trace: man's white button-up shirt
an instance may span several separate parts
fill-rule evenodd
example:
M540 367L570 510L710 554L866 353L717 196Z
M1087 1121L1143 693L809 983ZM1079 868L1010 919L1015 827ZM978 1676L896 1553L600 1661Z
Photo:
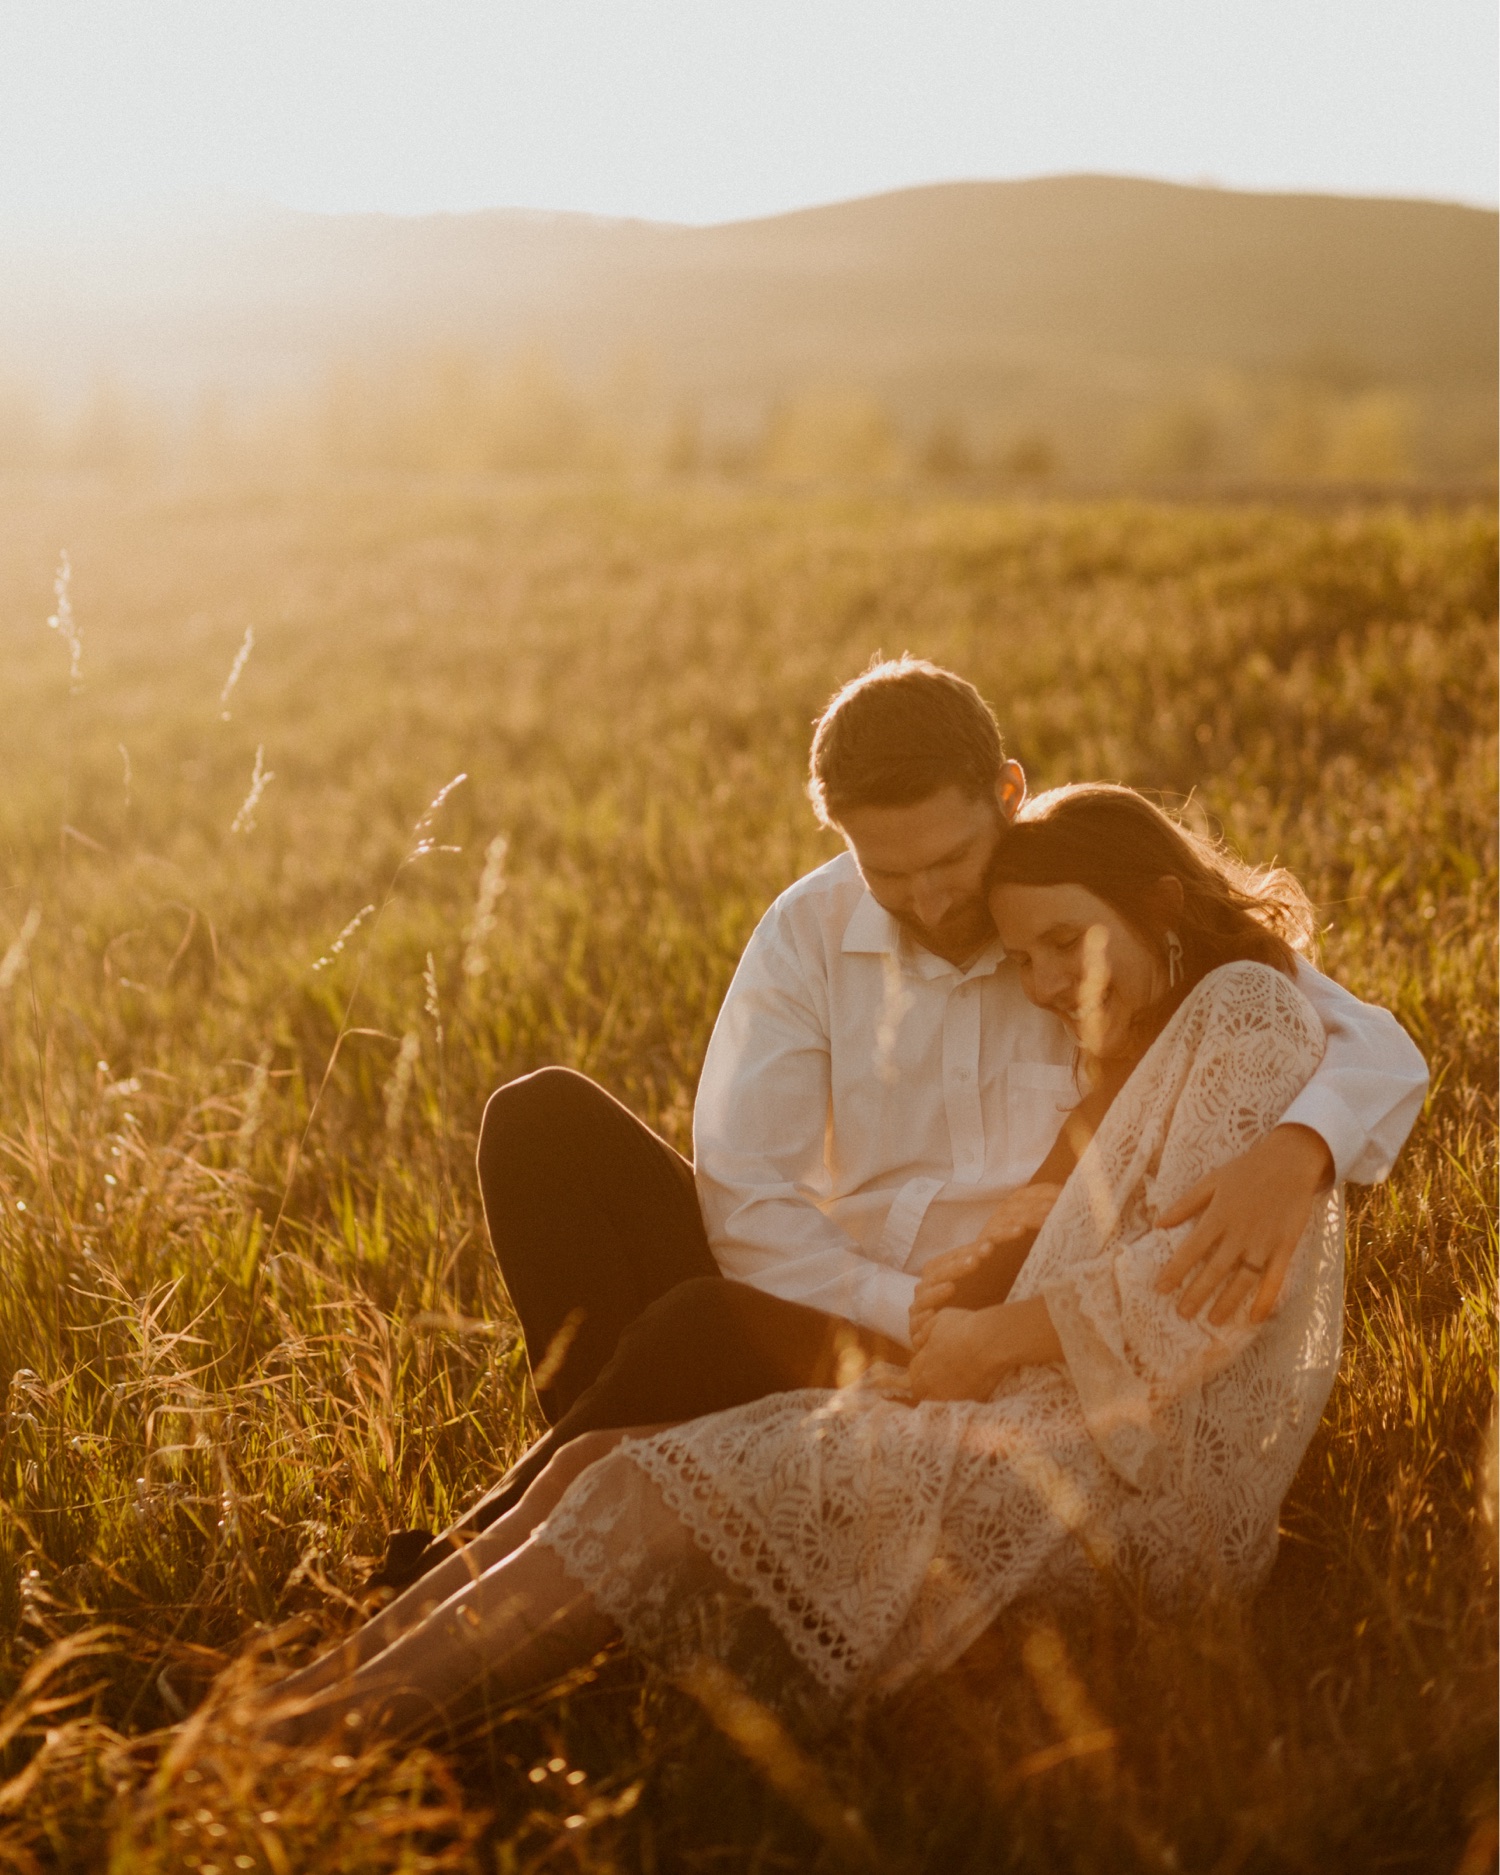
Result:
M916 1275L928 1258L976 1237L1001 1194L1032 1176L1078 1097L1072 1043L1059 1020L1031 1005L996 941L961 968L920 947L868 893L851 856L845 853L796 883L774 902L750 940L722 1006L705 1059L694 1115L695 1174L711 1247L725 1275L859 1323L905 1344ZM1428 1075L1418 1051L1388 1012L1366 1005L1305 965L1297 978L1328 1032L1326 1058L1284 1119L1311 1127L1328 1142L1338 1178L1372 1182L1385 1176L1421 1107Z

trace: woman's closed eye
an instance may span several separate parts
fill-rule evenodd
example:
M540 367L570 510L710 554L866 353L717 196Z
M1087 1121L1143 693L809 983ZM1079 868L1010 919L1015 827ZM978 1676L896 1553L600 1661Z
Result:
M1044 950L1056 955L1067 955L1076 950L1083 940L1085 933L1083 927L1056 933L1049 933L1042 941ZM1030 951L1006 946L1006 956L1024 970L1031 967L1033 959Z

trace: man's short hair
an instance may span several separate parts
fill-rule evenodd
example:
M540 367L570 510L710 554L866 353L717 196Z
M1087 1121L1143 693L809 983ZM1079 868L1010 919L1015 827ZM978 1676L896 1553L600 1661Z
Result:
M975 800L992 794L1005 756L995 716L974 687L957 675L927 661L905 656L876 662L836 692L817 722L811 748L809 794L821 822L836 827L849 810L865 806L904 806L923 801L953 785Z

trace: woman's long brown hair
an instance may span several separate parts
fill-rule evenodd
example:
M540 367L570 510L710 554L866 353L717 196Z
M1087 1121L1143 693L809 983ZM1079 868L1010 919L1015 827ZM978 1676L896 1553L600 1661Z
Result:
M1000 841L987 878L989 887L1005 883L1039 885L1078 884L1106 902L1165 958L1169 930L1182 944L1183 977L1173 1002L1210 971L1232 961L1259 961L1291 975L1298 954L1310 950L1315 928L1312 906L1297 880L1282 868L1251 869L1223 848L1190 831L1133 789L1105 784L1081 784L1054 789L1026 802ZM1168 876L1180 882L1183 901L1180 910L1171 905L1160 884Z

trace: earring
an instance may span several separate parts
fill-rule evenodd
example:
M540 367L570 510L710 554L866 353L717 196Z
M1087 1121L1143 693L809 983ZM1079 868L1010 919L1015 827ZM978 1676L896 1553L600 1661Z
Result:
M1168 965L1169 988L1175 989L1183 976L1183 945L1176 931L1168 931L1165 937Z

